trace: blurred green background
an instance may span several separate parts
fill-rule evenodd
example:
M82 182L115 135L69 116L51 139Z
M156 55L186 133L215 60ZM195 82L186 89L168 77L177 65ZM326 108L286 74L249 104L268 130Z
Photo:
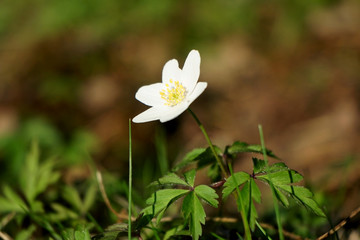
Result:
M330 198L324 200L336 218L345 217L360 203L359 121L360 89L360 2L356 0L269 1L261 0L170 1L68 0L2 0L0 6L0 183L10 183L17 178L32 139L38 140L43 156L57 156L59 168L63 167L61 181L72 183L90 178L91 174L87 164L92 158L98 168L126 182L128 158L128 119L148 108L133 97L140 86L161 81L161 70L166 61L173 58L178 59L181 67L190 49L199 49L202 59L200 81L209 82L206 91L192 104L192 108L203 122L214 143L222 147L236 140L259 144L257 124L263 125L267 145L290 167L299 171L316 192L321 192L328 196L336 196L335 200ZM186 112L178 118L166 124L157 123L133 124L133 140L135 187L141 189L191 149L207 145L193 119ZM248 155L239 160L235 168L249 171L252 164ZM166 148L156 146L156 136L161 146L166 142ZM158 163L158 157L168 162Z

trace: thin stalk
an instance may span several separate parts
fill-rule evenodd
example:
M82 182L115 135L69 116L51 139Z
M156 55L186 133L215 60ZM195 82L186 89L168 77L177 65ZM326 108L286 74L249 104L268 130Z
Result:
M132 232L131 225L132 221L131 217L132 213L132 147L131 128L131 119L129 119L129 184L128 209L128 239L131 240L131 230Z
M241 193L240 192L239 187L236 188L236 193L233 193L234 197L235 197L237 206L239 211L242 218L243 223L244 227L245 235L245 239L250 240L251 240L251 232L249 226L248 220L245 214L245 210L244 205L242 201ZM231 163L228 163L229 165L230 174L233 176L233 169ZM236 181L236 180L235 176L234 179L235 185L238 185Z
M256 219L255 222L256 225L259 229L264 235L266 237L267 237L268 240L273 240L271 238L266 232L263 228Z
M269 184L271 188L272 192L272 195L274 206L276 217L278 227L279 237L280 240L284 240L283 232L282 227L279 209L276 196L275 189L271 180L271 176L269 173ZM262 128L263 127L259 124L258 126L260 137L263 155L266 162L268 162L266 151L264 138Z
M188 109L188 110L193 117L197 123L203 134L215 158L225 178L229 177L227 172L224 167L223 163L219 158L218 154L217 154L213 144L212 143L203 125L193 111L189 108ZM237 192L233 194L236 200L237 205L240 213L242 217L245 233L245 237L247 240L251 240L251 234L249 226L247 219L245 215L245 211L243 206L241 197L239 189L237 187ZM230 164L229 166L231 171L232 171L231 166Z
M203 134L211 150L214 155L219 166L223 174L227 179L228 175L228 174L224 167L224 166L217 153L203 125L193 111L189 108L188 109L188 110L193 117L197 123Z

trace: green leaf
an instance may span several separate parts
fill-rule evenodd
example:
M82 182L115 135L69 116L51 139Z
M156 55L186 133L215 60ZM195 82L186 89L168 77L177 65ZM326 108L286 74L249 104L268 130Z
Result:
M24 193L27 200L30 204L31 205L35 198L36 194L36 183L37 173L39 166L38 167L39 157L39 148L37 142L33 141L31 145L31 148L29 153L27 154L24 165L22 169L22 174L20 178L20 182L22 190Z
M36 198L40 193L44 192L49 185L54 183L60 178L60 173L53 170L55 163L54 159L50 159L47 161L40 164L39 161L39 155L40 157L39 148L37 142L33 141L30 150L25 159L24 165L22 166L20 178L19 180L21 189L32 210L35 211L32 207L35 206L34 203Z
M183 201L182 210L184 217L189 224L189 228L193 239L197 240L200 238L198 237L202 235L202 228L201 224L205 224L205 219L206 215L202 205L199 199L196 195L195 192L192 191L185 197Z
M283 206L287 207L289 206L289 202L287 198L279 188L274 187L275 193L275 195L278 200L279 201L280 201Z
M19 205L15 202L6 198L0 196L0 213L14 212L23 213L24 211L24 209Z
M124 237L124 239L126 239L125 236L128 236L128 225L125 223L117 223L112 225L111 225L106 228L105 231L93 237L92 236L92 240L112 240L123 239L120 237Z
M199 156L200 155L206 151L206 148L197 148L195 149L194 149L185 155L185 156L180 163L177 164L172 170L172 171L176 172L188 165L194 162Z
M254 204L253 201L254 200L259 203L260 203L261 199L261 194L259 189L254 180L250 178L250 180L246 182L240 192L246 214L251 230L254 231L256 218L258 217L256 209Z
M87 190L83 200L82 210L82 214L86 214L93 205L95 201L98 189L97 184L93 182L89 187Z
M33 225L30 225L30 227L24 230L22 230L16 235L15 240L26 240L31 239L31 237L33 233L36 229L37 228Z
M70 229L66 229L61 231L61 235L63 239L64 240L75 240L74 237L75 230L71 228Z
M289 170L289 169L285 163L281 162L276 162L278 163L275 163L269 166L266 170L267 173L269 173L281 171L285 171Z
M14 209L14 210L17 209L19 213L20 212L28 211L28 208L26 204L17 193L12 190L8 185L4 185L3 190L4 195L6 199L3 199L3 204L7 205L10 207L9 204L6 203L6 200L9 200L9 201ZM1 210L1 206L0 208Z
M28 213L32 220L38 225L49 232L51 234L52 238L56 240L60 240L62 239L60 235L56 232L54 228L51 224L47 218L47 216L43 215L35 214L31 212Z
M216 182L221 180L222 178L221 168L220 168L218 163L213 163L209 168L207 174L211 181L212 182Z
M144 213L144 215L151 215L156 216L160 211L165 210L166 210L171 203L185 194L189 192L189 190L181 189L161 189L163 190L156 191L150 198L146 200L146 204L151 205L142 210L142 213Z
M184 174L185 180L188 184L189 185L192 187L194 187L195 179L196 171L197 170L193 169L185 173Z
M136 229L138 231L142 229L144 227L152 220L152 216L150 215L146 215L142 213L137 217L137 218L135 222L133 222L134 229Z
M208 147L205 152L204 152L198 156L195 160L199 162L198 163L197 168L200 169L210 165L214 163L217 163L216 159L210 147ZM214 148L218 156L220 156L222 155L222 151L219 147L215 146L214 147Z
M215 240L226 240L226 239L212 232L211 231L211 235L217 239Z
M262 179L271 180L274 185L286 185L300 182L303 178L302 175L301 175L294 170L286 169L287 170L282 170L277 172L269 173L265 175L261 175L257 176L258 179Z
M204 149L202 148L198 148L200 149L195 149L192 151L187 155L185 157L177 166L173 168L173 171L177 171L182 168L192 163L197 163L197 169L200 169L205 167L214 163L216 163L216 159L211 149L209 148ZM220 148L216 146L214 146L216 152L220 157L222 154L222 152Z
M289 206L289 202L286 196L282 193L285 193L293 198L298 203L313 211L316 214L320 216L325 217L324 213L313 199L313 195L311 191L305 187L293 185L294 183L298 183L303 179L302 175L295 171L290 169L283 163L277 163L268 167L265 171L265 175L257 175L256 178L265 182L270 183L274 186L275 195L280 202L285 206Z
M256 174L264 171L267 166L268 163L264 160L259 159L255 158L252 158L254 167L253 172Z
M254 179L251 178L250 180L251 188L251 195L254 200L258 203L261 203L261 193L259 188L255 182Z
M235 141L231 146L227 148L227 153L231 154L232 155L240 153L250 152L253 153L257 153L262 154L262 149L261 145L251 145L244 142ZM266 154L269 156L275 158L279 158L273 154L271 150L267 149L266 150Z
M65 200L70 204L71 204L73 208L74 208L79 212L81 212L83 207L83 205L82 201L78 192L74 187L69 185L65 185L63 188L62 195Z
M56 203L52 203L51 206L55 211L54 213L48 213L47 215L50 221L55 222L59 222L65 220L73 219L77 219L79 216L80 215L60 204Z
M39 201L40 200L36 200L31 204L31 208L32 212L37 213L44 213L44 207L43 202Z
M313 199L313 194L310 190L306 188L301 186L282 185L278 187L291 195L291 197L292 197L299 203L311 210L316 214L320 216L325 217L324 213L318 205Z
M149 186L161 185L165 185L172 184L170 185L176 184L181 185L190 186L187 182L182 179L177 175L174 173L169 173L169 174L165 176L150 184Z
M88 230L85 226L86 225L81 224L79 225L77 225L76 228L74 235L75 236L75 240L91 240L89 231Z
M164 235L163 240L167 240L172 238L174 236L191 236L189 232L190 231L183 230L184 226L182 225L178 226L177 226L168 230Z
M222 192L223 196L222 196L224 200L228 195L229 195L238 187L243 184L250 179L250 175L244 172L238 172L236 173L235 173L227 179L225 183L224 184L224 188Z
M216 191L212 188L206 185L198 185L200 186L196 186L194 190L197 196L201 198L207 202L209 204L214 207L218 207L218 201L215 199L219 197L218 196L216 193Z
M36 178L34 194L34 197L46 190L47 187L52 184L58 181L60 174L59 172L54 172L53 170L55 163L54 159L49 159L49 160L39 165L37 170L35 174Z

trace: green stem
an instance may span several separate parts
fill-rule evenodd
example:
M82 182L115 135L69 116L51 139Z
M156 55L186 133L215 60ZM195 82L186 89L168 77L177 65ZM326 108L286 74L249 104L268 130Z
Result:
M193 117L197 123L203 134L215 158L225 178L228 178L228 174L224 167L223 162L220 160L218 155L203 125L193 111L189 108L188 109L188 110ZM237 193L234 193L234 194L239 211L242 217L244 227L245 231L245 237L247 240L251 240L251 234L249 226L247 219L245 215L245 211L243 206L241 197L239 189L237 187ZM230 164L229 166L231 171L232 171L231 166Z
M246 213L245 210L240 191L239 187L236 188L236 193L233 193L234 197L235 197L237 206L239 211L242 218L243 223L244 227L245 235L245 239L250 240L251 240L251 232L249 226L248 220L245 213ZM233 174L233 169L231 164L229 161L228 165L229 165L230 174L233 176L234 180L236 186L238 186L235 175L234 177Z
M224 176L225 177L227 178L228 176L227 171L226 171L222 162L219 158L218 154L217 154L215 149L205 129L203 125L193 111L189 108L188 109L188 110L193 117L197 123L203 134L211 150L214 155L219 166Z
M131 227L132 219L131 221L132 209L132 147L131 128L131 119L129 119L129 184L128 209L128 239L131 240L131 231L132 231Z
M276 194L275 189L271 180L271 174L268 174L269 178L269 184L270 186L272 191L272 195L274 206L276 217L278 227L279 237L280 240L284 240L283 232L282 227L279 209L277 202ZM258 126L260 137L263 155L266 163L268 162L267 157L266 151L264 138L262 128L263 127L259 124Z
M262 227L256 219L255 222L256 225L259 229L264 235L266 237L267 237L268 240L272 240L272 239L266 232Z

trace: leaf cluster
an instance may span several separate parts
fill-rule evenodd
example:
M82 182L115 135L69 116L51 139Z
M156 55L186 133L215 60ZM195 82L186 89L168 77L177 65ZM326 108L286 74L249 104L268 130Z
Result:
M302 186L297 185L303 178L299 173L294 170L288 168L284 163L280 162L269 165L267 161L253 157L253 172L249 174L245 172L236 172L232 174L226 179L222 179L220 170L217 166L217 162L210 148L197 148L186 154L182 161L175 166L170 173L150 184L151 188L155 186L159 187L146 202L148 205L142 212L142 216L146 218L149 223L153 216L157 218L156 223L160 224L166 210L174 203L182 199L181 211L187 226L191 235L194 239L198 239L202 234L202 227L205 223L206 214L202 203L206 203L213 207L218 207L218 196L214 189L206 185L194 186L196 171L208 166L208 176L213 180L221 180L211 185L215 187L222 187L222 199L226 200L230 195L239 193L237 200L244 209L251 230L254 231L256 226L256 220L258 216L255 203L261 203L261 193L257 183L261 182L274 186L276 193L276 197L281 204L287 208L290 204L288 198L295 199L297 203L304 206L320 216L326 216L313 199L313 195L310 190ZM236 160L238 154L247 153L263 154L261 145L252 145L242 142L235 142L231 145L226 147L224 151L217 147L215 149L218 155L227 167L233 164L228 164ZM196 167L191 170L184 173L182 178L178 176L175 172L188 168L191 166ZM272 158L279 159L271 150L266 149L266 154ZM242 209L238 209L240 213Z
M84 218L94 203L97 192L97 187L95 183L91 183L87 190L85 195L81 197L78 190L74 187L70 185L64 185L59 188L60 173L57 169L57 162L55 158L50 158L45 160L41 160L39 147L37 142L33 141L30 149L24 161L24 163L19 170L19 176L18 181L10 184L4 184L2 188L2 193L0 196L0 215L6 214L4 219L9 218L9 219L16 218L12 225L17 225L21 229L16 236L16 239L30 239L36 232L39 228L46 230L47 234L54 239L89 239L80 236L82 233L74 229L74 238L70 237L68 233L64 230L64 234L69 237L64 237L63 233L59 233L63 227L58 228L61 222L71 223L74 227L80 224L89 228L95 226L91 221L87 224ZM28 220L26 219L30 219L32 224L26 228L23 227ZM60 195L53 195L57 189ZM60 197L60 201L55 199Z

